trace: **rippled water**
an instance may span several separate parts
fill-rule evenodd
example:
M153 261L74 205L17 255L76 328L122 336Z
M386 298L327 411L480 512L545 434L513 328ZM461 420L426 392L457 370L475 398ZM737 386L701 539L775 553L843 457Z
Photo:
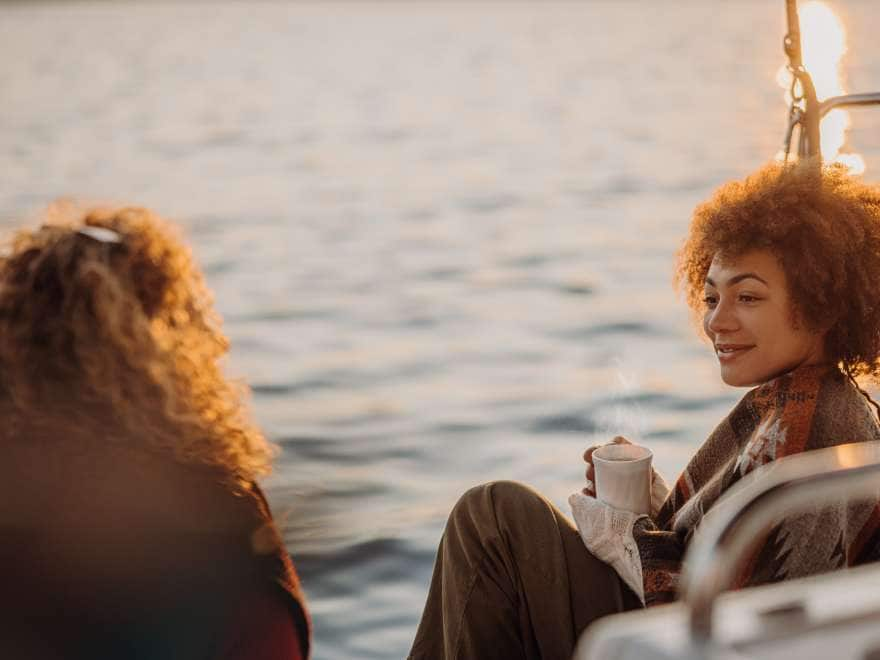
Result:
M252 383L257 417L284 450L267 488L302 574L316 621L316 658L400 658L414 635L444 518L462 489L490 478L513 478L533 484L559 504L580 484L582 448L623 430L652 447L660 467L673 474L741 392L724 387L670 287L670 262L693 206L725 179L746 173L775 154L781 139L785 108L773 76L781 63L782 1L693 2L473 3L0 3L0 214L8 227L60 195L141 203L183 223L214 290L233 343L230 371ZM851 50L844 63L852 89L880 89L879 15L870 1L834 3L848 27ZM869 179L880 173L880 111L855 112L850 144L866 158Z

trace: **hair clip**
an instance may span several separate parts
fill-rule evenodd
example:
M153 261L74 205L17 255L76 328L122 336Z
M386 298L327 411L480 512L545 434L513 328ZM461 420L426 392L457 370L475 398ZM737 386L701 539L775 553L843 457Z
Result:
M106 243L122 243L122 237L115 231L104 227L94 226L85 226L77 230L77 233L81 234L99 242Z

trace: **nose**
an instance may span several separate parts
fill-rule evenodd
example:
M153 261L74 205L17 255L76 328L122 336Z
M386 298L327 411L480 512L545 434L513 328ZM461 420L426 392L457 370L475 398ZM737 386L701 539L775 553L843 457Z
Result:
M738 321L732 306L722 299L713 309L708 310L704 319L704 326L707 333L713 335L732 332L738 329Z

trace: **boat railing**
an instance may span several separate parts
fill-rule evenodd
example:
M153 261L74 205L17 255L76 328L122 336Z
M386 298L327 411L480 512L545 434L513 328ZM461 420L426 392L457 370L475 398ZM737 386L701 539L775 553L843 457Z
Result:
M821 160L820 143L820 120L833 109L838 108L874 105L880 105L880 92L845 94L818 101L811 76L804 66L802 57L800 27L796 0L786 0L787 32L784 39L784 49L788 59L788 69L792 76L790 95L792 100L789 109L789 117L783 144L784 158L788 160L795 128L799 129L797 154L799 158L815 158L817 162Z
M814 509L834 502L876 499L880 490L880 441L841 445L803 453L775 461L749 475L718 503L706 517L692 541L684 562L679 596L686 606L691 636L695 642L711 641L714 607L717 596L730 588L753 543L786 516Z

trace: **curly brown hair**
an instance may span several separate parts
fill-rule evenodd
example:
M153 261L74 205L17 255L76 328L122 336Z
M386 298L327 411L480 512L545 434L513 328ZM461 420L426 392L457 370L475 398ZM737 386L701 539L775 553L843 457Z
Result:
M769 164L742 181L728 182L715 191L711 199L695 208L687 239L677 255L674 281L697 317L705 312L703 293L705 277L715 254L733 258L753 249L767 249L776 255L785 273L793 304L794 320L815 331L827 331L825 346L827 355L851 377L865 376L880 381L880 298L877 287L880 282L880 190L847 173L843 166L819 166L816 162L807 160L791 165Z
M0 396L16 418L27 421L54 414L74 423L94 426L95 413L124 431L128 440L139 437L149 451L165 452L181 463L217 469L230 483L244 484L269 471L274 449L250 420L246 405L246 388L223 377L220 361L229 348L203 277L174 227L142 207L47 214L46 223L36 229L22 229L9 238L0 262ZM115 235L92 231L89 227L111 230Z

